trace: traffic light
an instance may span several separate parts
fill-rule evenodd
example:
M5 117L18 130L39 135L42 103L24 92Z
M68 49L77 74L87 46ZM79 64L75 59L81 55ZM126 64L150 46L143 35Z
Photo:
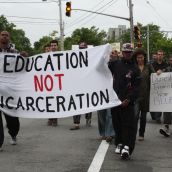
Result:
M66 5L66 16L70 17L71 15L71 2L67 2Z
M138 26L134 26L134 37L136 40L140 40L141 39L141 35L140 28Z

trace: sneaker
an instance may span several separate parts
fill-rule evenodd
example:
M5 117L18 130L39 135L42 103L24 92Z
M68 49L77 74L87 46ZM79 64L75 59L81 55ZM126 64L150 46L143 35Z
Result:
M52 124L53 127L57 127L58 123L58 119L53 119Z
M89 118L87 119L86 120L86 126L89 126L90 128L91 124L91 119Z
M72 127L71 126L70 130L76 130L80 129L79 125L76 125Z
M16 137L12 137L10 143L12 145L17 145L17 138Z
M144 141L144 137L143 136L139 136L138 141Z
M164 135L165 137L169 137L170 136L170 132L169 127L168 125L165 125L164 128L162 128L159 130L160 134Z
M123 144L118 144L115 150L116 155L117 154L120 154L121 153L122 145Z
M112 136L108 136L107 138L106 136L106 141L107 143L111 143L113 139L113 137Z
M49 119L47 123L47 126L52 126L52 120Z
M124 147L121 152L121 158L124 160L128 160L130 157L129 151L129 147L128 146L124 146Z

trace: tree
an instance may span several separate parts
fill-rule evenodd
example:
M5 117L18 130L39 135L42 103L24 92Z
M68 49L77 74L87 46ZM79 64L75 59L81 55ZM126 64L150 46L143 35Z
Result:
M34 53L36 54L43 53L44 49L44 46L48 45L52 40L57 39L58 39L57 36L58 32L56 31L51 31L53 32L48 35L50 36L44 36L38 40L38 41L34 43ZM60 45L59 46L60 48Z
M74 44L78 44L82 41L86 42L88 44L96 46L99 45L104 44L106 41L106 32L104 31L99 31L99 29L94 26L93 26L89 29L90 28L85 28L77 29L73 32L71 37L67 37L65 40L65 49L71 49L71 46Z
M43 37L38 40L40 41L35 42L34 45L34 53L36 54L43 53L44 49L44 46L50 43L50 42L53 38L50 36L43 36Z
M150 54L156 53L158 49L159 51L160 49L164 51L167 57L172 53L172 39L168 38L164 33L160 31L160 27L156 25L152 24L150 24L149 27L149 39L150 45L149 43L150 50ZM147 44L147 26L148 25L144 26L140 24L139 25L141 32L141 41L143 45L143 49L144 47L146 50ZM122 35L120 39L122 43L130 42L130 29L128 29L126 33ZM136 46L136 41L135 44Z
M18 49L20 51L26 51L30 54L34 53L32 51L30 40L25 36L25 32L21 29L17 29L14 27L16 27L13 23L9 23L7 19L2 15L0 17L0 31L1 31L5 30L9 32L11 36L11 40L13 44L15 44L16 49Z

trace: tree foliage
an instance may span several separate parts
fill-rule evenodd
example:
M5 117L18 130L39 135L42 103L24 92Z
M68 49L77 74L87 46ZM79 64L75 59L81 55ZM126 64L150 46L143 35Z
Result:
M44 49L44 46L50 43L50 42L53 38L50 36L43 36L43 37L38 40L40 41L35 42L34 45L34 53L36 54L43 53Z
M156 53L158 49L159 50L163 50L165 53L167 58L171 53L172 55L172 39L167 37L164 33L160 31L160 27L156 25L152 24L150 24L149 27L149 40L150 54ZM140 24L141 35L141 39L143 46L144 49L148 48L147 47L147 26L148 25L144 26ZM125 34L121 36L120 41L123 43L130 42L130 29L128 29L128 30Z
M21 29L16 29L16 26L12 23L8 22L8 21L3 15L1 16L0 17L0 31L4 31L5 30L9 32L11 36L11 40L13 44L15 44L16 49L18 49L20 51L26 51L30 54L32 54L32 50L30 40L25 36L25 32Z
M65 40L65 49L71 49L72 45L74 44L78 44L82 41L86 42L88 44L96 46L99 45L104 44L106 40L106 32L104 31L99 31L99 29L94 26L90 27L92 28L85 28L77 29L73 32L71 37L67 37Z

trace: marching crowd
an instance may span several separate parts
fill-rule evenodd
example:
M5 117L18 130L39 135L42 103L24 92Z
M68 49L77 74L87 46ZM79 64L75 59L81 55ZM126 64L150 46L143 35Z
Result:
M156 54L155 53L150 62L147 61L147 57L146 53L143 49L139 48L134 50L130 43L126 43L122 45L122 55L119 56L118 52L116 50L111 52L110 56L110 60L108 64L113 77L113 87L118 97L122 102L120 106L114 107L111 109L107 109L101 110L97 112L98 116L98 128L100 136L100 140L105 140L108 142L112 142L112 140L115 140L115 152L120 155L123 159L129 159L133 151L134 150L137 132L138 131L139 136L138 141L144 141L145 132L146 124L146 117L149 110L150 82L151 73L157 73L158 76L163 72L172 72L172 55L168 60L168 64L164 59L164 53L162 50L158 50ZM11 144L16 146L17 142L17 135L19 131L20 125L19 118L9 116L3 112L5 118L8 130L11 137ZM2 31L0 34L0 52L17 53L17 50L14 49L10 41L10 34L6 31ZM167 137L171 136L170 135L169 125L172 123L172 116L171 112L163 112L164 122L164 127L160 129L159 133ZM58 51L58 41L52 40L49 45L45 45L44 52L51 52ZM2 117L2 111L0 117L0 151L2 151L2 147L4 140L4 131ZM80 121L81 115L73 116L73 125L70 130L80 130ZM150 112L152 119L156 121L157 123L161 123L162 112ZM52 119L48 119L47 124L49 126L58 126L58 121L57 117ZM85 114L86 122L86 126L91 126L92 113ZM87 48L87 44L84 42L79 43L79 48L82 49ZM26 52L19 53L23 56L28 56Z

